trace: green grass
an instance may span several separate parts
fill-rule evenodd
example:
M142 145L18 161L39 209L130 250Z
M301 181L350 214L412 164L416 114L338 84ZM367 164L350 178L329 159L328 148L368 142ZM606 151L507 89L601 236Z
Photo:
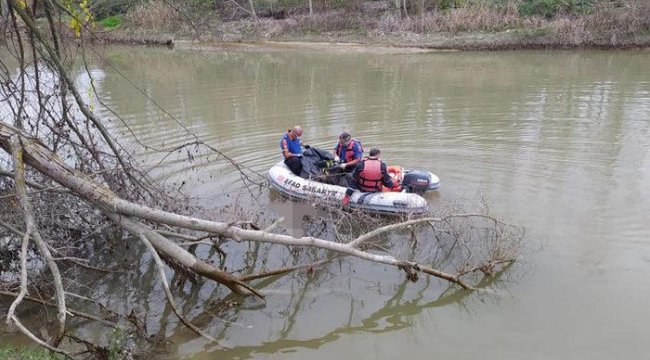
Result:
M17 349L8 347L0 348L0 360L55 360L64 359L64 357L57 354L53 354L47 350L39 348L23 347L25 348Z
M117 27L122 23L122 19L119 15L115 15L103 19L100 22L104 28L113 28Z

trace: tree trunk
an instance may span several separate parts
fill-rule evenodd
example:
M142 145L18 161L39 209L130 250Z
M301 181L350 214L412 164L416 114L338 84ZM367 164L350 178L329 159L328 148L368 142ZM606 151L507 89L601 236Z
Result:
M255 0L249 0L250 10L251 10L251 14L255 20L256 18L257 20L257 15L255 10L254 1Z

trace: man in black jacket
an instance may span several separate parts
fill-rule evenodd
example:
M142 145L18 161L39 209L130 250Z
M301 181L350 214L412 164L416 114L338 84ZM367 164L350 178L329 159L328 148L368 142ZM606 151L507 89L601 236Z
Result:
M383 190L383 186L391 188L394 186L392 179L388 173L386 164L379 159L380 151L378 148L372 148L368 157L359 162L355 168L353 175L353 183L352 187L364 192L379 192ZM352 192L349 188L343 200L343 205L348 205Z

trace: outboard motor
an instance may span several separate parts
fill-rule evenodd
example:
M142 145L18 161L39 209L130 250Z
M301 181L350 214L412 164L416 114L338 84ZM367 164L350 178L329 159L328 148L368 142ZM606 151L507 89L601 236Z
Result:
M422 194L429 190L430 176L428 172L420 171L408 171L404 176L402 183L402 187L406 189L408 193L409 192L418 194Z

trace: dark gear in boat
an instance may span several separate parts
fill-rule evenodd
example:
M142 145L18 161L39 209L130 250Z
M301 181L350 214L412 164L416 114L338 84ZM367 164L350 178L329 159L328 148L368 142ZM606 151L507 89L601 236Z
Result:
M300 175L303 178L310 178L316 181L342 186L347 186L348 180L342 178L347 175L338 171L336 162L333 155L329 152L325 150L313 147L310 147L303 152L301 160L302 164L302 171Z

